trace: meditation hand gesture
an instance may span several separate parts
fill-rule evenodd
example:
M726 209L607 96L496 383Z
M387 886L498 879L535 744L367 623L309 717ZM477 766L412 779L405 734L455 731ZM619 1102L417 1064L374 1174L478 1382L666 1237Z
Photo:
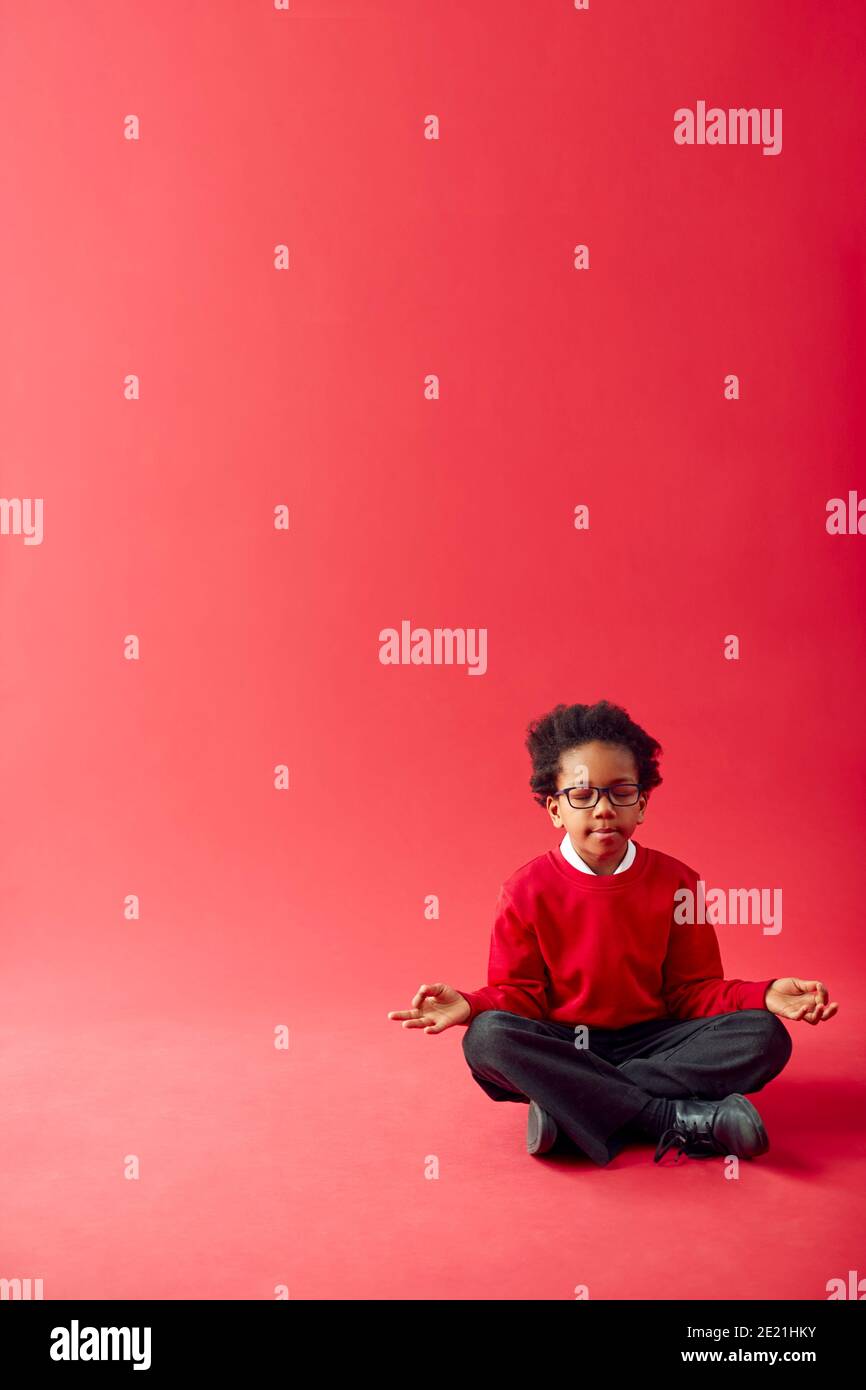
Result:
M421 986L412 1001L412 1007L408 1010L388 1012L388 1019L402 1022L403 1028L423 1028L426 1033L438 1033L451 1026L465 1021L471 1012L469 1003L457 990L444 982Z
M770 1012L795 1021L805 1021L813 1026L832 1017L838 1010L838 1002L828 1003L829 996L826 988L820 981L806 981L793 977L776 979L766 992L765 1005Z

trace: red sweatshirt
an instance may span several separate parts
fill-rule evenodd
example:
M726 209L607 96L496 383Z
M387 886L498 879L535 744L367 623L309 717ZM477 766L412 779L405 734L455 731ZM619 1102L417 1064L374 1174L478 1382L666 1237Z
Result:
M722 962L714 927L709 923L675 923L675 894L681 887L691 890L695 904L699 875L680 861L635 842L636 859L622 874L602 875L583 873L567 861L558 846L527 862L501 886L491 938L487 986L474 992L460 991L472 1007L467 1026L479 1012L495 1009L530 1017L615 1030L646 1020L670 1017L681 1020L765 1006L764 995L774 978L758 982L722 978Z

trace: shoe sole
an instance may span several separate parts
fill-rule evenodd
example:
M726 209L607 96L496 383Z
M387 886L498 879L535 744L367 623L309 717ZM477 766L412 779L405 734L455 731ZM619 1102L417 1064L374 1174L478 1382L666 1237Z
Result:
M527 1153L534 1155L539 1155L548 1152L556 1141L558 1134L558 1127L555 1120L534 1101L530 1101L527 1123Z

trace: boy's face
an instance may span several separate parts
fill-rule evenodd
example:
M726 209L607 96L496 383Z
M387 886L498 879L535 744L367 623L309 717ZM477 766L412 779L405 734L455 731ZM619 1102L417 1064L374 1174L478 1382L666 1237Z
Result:
M547 808L554 825L567 830L573 848L590 868L601 874L612 874L624 856L628 840L644 818L648 797L642 793L635 805L625 806L613 805L605 793L593 807L573 808L566 795L547 797ZM589 785L615 788L618 783L637 782L638 776L634 755L626 748L593 740L573 748L561 755L557 789Z

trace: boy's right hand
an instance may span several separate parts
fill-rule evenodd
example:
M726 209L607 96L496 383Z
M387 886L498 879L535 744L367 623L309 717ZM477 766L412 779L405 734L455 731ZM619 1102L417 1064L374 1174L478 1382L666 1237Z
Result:
M438 1033L451 1026L464 1022L471 1013L469 1002L455 989L444 982L430 985L422 985L413 999L410 1010L388 1012L388 1019L402 1022L403 1028L422 1028L429 1033Z

